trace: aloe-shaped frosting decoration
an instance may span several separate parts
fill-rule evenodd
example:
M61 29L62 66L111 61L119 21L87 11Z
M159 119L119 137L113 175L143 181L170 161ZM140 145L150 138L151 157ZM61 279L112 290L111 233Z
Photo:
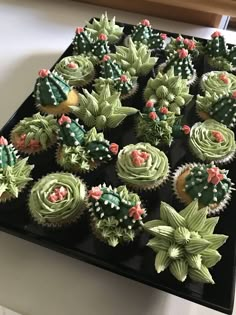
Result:
M80 103L78 107L73 107L72 109L75 115L79 117L88 127L96 127L97 130L102 130L106 128L114 128L118 126L127 116L132 115L138 112L136 108L122 106L120 99L120 93L117 92L111 93L109 85L108 84L103 87L100 93L93 91L90 94L88 90L83 89L83 94L80 94Z
M90 53L91 53L92 45L92 41L88 32L82 27L77 27L75 32L75 36L72 43L73 47L73 53L74 55L78 55L82 54L86 55Z
M216 225L219 219L218 217L207 218L208 208L198 209L198 200L195 200L179 213L167 203L161 201L160 214L160 220L149 221L144 224L144 229L154 237L146 244L156 252L155 264L155 268L158 274L168 268L172 275L179 281L184 282L188 276L194 281L198 282L215 284L208 269L214 266L221 258L221 254L216 250L224 244L229 236L213 233Z
M159 108L163 107L167 107L169 111L173 112L177 115L180 115L181 107L187 104L191 101L193 96L189 94L189 87L187 83L187 80L180 77L174 75L174 70L172 67L167 73L163 73L159 72L155 78L150 78L147 83L147 85L144 91L144 97L145 101L151 100L155 102L155 107Z

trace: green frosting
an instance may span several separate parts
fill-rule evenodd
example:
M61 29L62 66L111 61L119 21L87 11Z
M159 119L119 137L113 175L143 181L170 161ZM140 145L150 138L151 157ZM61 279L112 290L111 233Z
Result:
M64 79L55 74L52 73L48 70L41 70L39 73L39 77L36 81L35 87L34 90L34 94L36 98L36 105L43 105L41 106L52 105L57 106L62 102L66 100L70 91L71 91L71 87L64 81Z
M184 282L189 275L191 280L198 282L215 284L208 269L214 266L222 258L217 249L224 244L228 236L221 234L213 234L215 227L218 222L219 218L207 218L208 208L198 209L198 200L191 203L179 213L167 203L161 201L160 214L160 220L147 221L144 225L144 229L154 237L148 242L147 246L151 248L156 254L155 263L155 270L159 273L169 268L170 273L179 281Z
M30 176L31 171L34 167L34 165L31 165L27 164L28 158L23 158L25 159L20 159L14 162L14 164L8 165L3 168L1 166L0 171L0 199L7 200L5 199L17 198L20 192L32 179Z
M88 32L82 28L77 28L76 31L76 33L72 43L73 47L73 54L76 55L81 55L81 54L85 55L89 55L91 54L92 46L93 43Z
M109 55L105 55L103 58L101 65L101 70L100 74L103 79L110 79L110 81L108 82L112 83L114 79L116 79L120 77L122 73L122 71L120 67L116 62L117 61L112 60Z
M75 146L82 145L84 142L85 133L86 133L85 129L78 123L78 119L74 120L69 118L68 116L62 115L62 117L58 120L59 128L60 128L59 133L59 139L63 141L63 143L67 146Z
M190 174L186 176L185 181L185 190L187 194L191 196L192 199L198 199L199 203L204 206L208 206L216 203L218 204L222 201L226 199L229 194L231 190L231 179L227 178L228 170L222 170L218 168L213 164L194 164L190 169Z
M33 217L39 224L51 226L62 226L77 220L85 206L86 196L86 186L80 179L69 173L52 173L47 175L34 184L29 197L29 206L31 214ZM60 194L56 191L62 189L66 191L65 195Z
M234 70L236 66L236 46L232 46L232 47L229 51L229 53L228 58L232 65L233 69Z
M122 98L126 98L130 95L134 93L136 90L137 83L136 82L135 78L132 78L135 80L130 79L129 77L125 75L121 75L120 78L115 79L114 82L114 89L118 92L120 93L120 97Z
M232 71L232 64L226 58L222 57L208 57L208 62L211 67L215 69L226 71Z
M93 78L95 73L94 71L94 67L92 63L87 57L81 55L79 56L71 56L63 58L60 62L56 64L54 72L60 75L64 78L64 80L68 81L69 85L74 86L83 86L87 84L92 81Z
M79 145L77 146L68 146L64 144L63 144L59 147L59 151L57 155L57 163L64 169L68 171L72 171L77 172L77 171L82 172L86 172L91 170L96 167L92 165L91 164L91 160L89 156L84 147Z
M153 34L151 26L148 20L142 20L138 25L134 26L130 36L135 44L142 44L149 45L150 39L151 38Z
M128 184L142 188L145 187L152 187L157 186L163 182L167 178L169 170L168 158L165 153L154 147L148 143L144 143L140 143L127 145L119 152L116 167L117 165L117 171L118 177ZM137 151L140 156L144 153L145 154L149 154L147 158L142 160L139 165L135 162L134 155L133 151Z
M12 144L8 145L7 141L5 138L1 137L0 140L1 140L0 149L0 169L3 169L9 166L11 167L15 165L17 160L17 156L16 155L17 151L14 148Z
M148 48L152 50L152 49L159 50L163 50L165 46L165 38L167 37L166 34L164 34L156 32L152 32L152 34L148 42Z
M89 32L92 38L95 39L101 34L105 34L108 38L109 43L113 44L117 42L121 37L123 34L123 28L118 25L116 25L115 17L114 17L109 21L107 14L107 12L104 13L106 14L102 14L99 20L98 20L94 18L92 22L92 23L87 22L86 27L87 32Z
M129 41L128 47L122 46L117 46L116 48L116 52L115 54L111 54L112 58L120 65L123 71L128 72L129 72L131 76L143 76L148 74L152 69L156 63L158 59L159 58L153 57L151 57L151 53L146 46L142 44L141 43L139 47L136 47L131 38Z
M17 124L12 131L12 136L14 141L14 134L21 138L17 141L16 141L15 145L17 149L22 150L33 147L45 150L50 146L56 142L57 137L58 127L57 122L53 115L48 115L44 116L39 113L35 113L32 117L26 117Z
M144 91L144 97L146 101L152 100L156 103L156 107L160 108L164 106L168 108L172 113L173 111L176 115L180 115L181 107L187 104L191 101L193 96L189 94L189 88L187 82L187 80L180 77L174 75L174 71L172 67L168 72L163 74L160 71L155 78L150 78L147 83L147 85Z
M88 127L96 127L97 130L101 130L107 128L114 128L118 126L127 116L137 113L138 111L137 109L130 107L126 107L122 106L119 96L121 94L117 92L111 93L109 85L105 85L101 92L97 93L93 90L91 94L87 89L82 89L84 94L80 94L80 103L78 107L72 107L73 113L79 117Z
M234 132L229 129L224 125L212 119L208 119L202 123L200 122L194 124L191 129L189 140L189 144L190 148L193 152L200 160L205 161L217 161L221 162L226 161L233 157L235 153L236 147ZM213 135L216 131L222 139L217 139L217 135Z
M213 71L206 73L202 76L200 84L203 91L207 91L208 93L212 94L216 93L220 95L229 92L233 92L236 88L236 76L231 73L220 71Z
M235 98L232 94L225 94L220 96L216 94L217 93L211 95L207 91L204 97L199 95L197 97L197 107L196 107L198 112L203 112L208 113L210 117L222 123L228 127L232 128L235 126L236 122L236 99L235 101L236 96L235 94Z
M93 220L95 230L104 241L110 246L114 247L121 243L127 243L133 241L139 227L142 222L142 218L146 215L146 211L141 208L141 202L139 197L137 194L129 192L125 186L120 186L114 189L110 186L108 187L104 184L93 188L89 191L90 213Z
M110 53L110 51L106 37L105 35L104 38L100 38L105 34L101 34L99 38L97 40L93 45L91 51L92 55L93 55L91 60L93 63L97 63L97 62L102 60L104 55L106 55Z

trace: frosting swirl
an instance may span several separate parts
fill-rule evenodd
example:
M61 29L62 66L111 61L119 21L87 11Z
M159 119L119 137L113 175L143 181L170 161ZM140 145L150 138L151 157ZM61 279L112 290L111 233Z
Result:
M60 62L56 64L54 72L59 74L60 75L72 86L83 86L87 84L93 79L94 75L94 67L92 63L87 57L79 55L80 56L70 56L63 58Z
M236 76L231 73L220 71L212 71L203 75L200 83L201 87L204 91L206 91L211 94L215 93L220 94L224 93L233 92L236 88Z
M141 143L128 145L123 148L118 155L117 166L117 173L120 178L127 183L132 185L136 185L141 187L148 186L156 186L166 178L168 174L169 169L168 160L164 152L163 152L147 143ZM137 164L134 160L134 152L136 151L140 152L140 157L136 156L138 160L139 158L140 164L137 160ZM142 157L142 153L148 154L148 158ZM144 161L140 160L141 157Z
M200 159L204 161L215 161L222 162L230 158L234 155L236 148L234 133L224 125L212 119L208 119L202 123L201 122L195 123L191 129L189 143L190 148L196 156Z
M85 206L86 186L82 183L80 179L69 173L52 173L47 175L34 184L29 199L29 207L32 215L39 224L53 226L61 226L73 222L80 216L82 211ZM64 193L60 193L61 186Z

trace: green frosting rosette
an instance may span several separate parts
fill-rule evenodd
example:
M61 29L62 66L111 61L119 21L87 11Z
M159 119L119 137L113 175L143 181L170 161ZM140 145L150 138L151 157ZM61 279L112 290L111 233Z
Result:
M192 281L196 282L214 284L214 281L208 269L213 267L221 260L221 256L217 250L224 244L228 236L221 234L214 234L214 229L218 222L219 218L207 218L208 208L199 209L197 200L195 200L184 209L178 213L175 209L165 202L161 202L160 211L160 219L146 222L143 228L154 237L148 242L147 246L151 248L156 254L155 261L155 268L157 273L161 273L168 268L170 272L178 281L183 282L189 277Z
M146 210L142 208L140 199L137 194L129 192L125 186L120 186L114 189L110 186L107 186L105 184L94 187L88 192L89 196L89 204L90 208L89 210L92 221L92 228L95 235L110 246L115 247L119 244L129 243L133 241L138 231L141 227L143 217L146 215Z
M167 107L169 111L173 112L177 115L180 115L181 111L181 107L187 104L192 100L193 96L189 94L189 87L187 83L187 80L180 77L174 75L174 70L172 67L167 73L163 73L159 72L155 78L150 78L147 83L147 85L144 91L144 97L145 101L151 100L156 103L154 106L158 108Z
M53 115L49 115L45 116L39 113L35 113L32 117L26 117L17 124L13 129L11 133L11 141L16 148L20 151L28 154L32 154L40 152L47 149L56 143L58 129L57 122Z
M127 145L119 152L117 161L116 165L117 169L117 174L120 179L128 185L134 189L140 190L151 189L155 188L159 186L167 179L169 172L169 168L168 159L165 153L154 147L148 143L141 143Z
M68 173L52 173L45 176L35 183L31 191L29 198L29 206L30 212L35 221L39 224L50 227L62 227L76 221L81 215L86 205L86 187L80 178L76 177L72 174Z
M83 89L83 94L79 94L80 100L79 107L72 107L73 113L78 117L89 127L94 127L98 130L102 130L106 128L116 128L127 116L132 115L138 112L136 108L122 106L120 99L120 93L116 92L111 92L109 85L105 85L102 90L98 93L93 90L91 94L87 89Z
M213 94L206 92L204 96L197 95L196 109L200 117L201 117L205 115L208 119L209 117L218 121L230 128L233 128L236 124L236 89L232 94L230 93L224 94L219 95L215 93Z
M89 21L86 25L86 30L94 40L101 34L105 34L108 38L108 42L112 44L114 44L119 41L123 34L123 28L116 24L116 18L114 17L110 20L108 19L107 12L104 13L106 14L102 14L99 20L94 18L91 23Z
M72 86L83 86L89 83L93 80L95 74L94 67L91 61L86 57L80 55L78 56L71 56L63 58L60 62L56 64L54 72L60 75Z
M204 74L203 75L201 79L200 84L202 90L209 93L209 94L213 94L215 93L219 95L224 93L236 91L236 76L231 73L229 73L225 71L212 71Z
M144 76L146 75L152 70L158 59L159 58L153 57L151 57L151 53L148 49L146 45L140 44L139 47L136 47L131 38L129 41L128 47L122 46L116 46L116 52L115 54L111 54L111 56L120 66L122 70L129 73L131 77L134 76Z
M17 155L17 151L12 144L8 144L8 142L2 135L0 138L0 202L4 202L14 198L18 198L19 194L32 179L29 175L34 167L34 165L27 164L28 158L20 159Z
M189 140L189 145L190 149L196 157L203 161L209 162L214 161L218 163L227 163L235 156L236 146L234 132L229 129L224 125L212 119L208 119L202 123L200 122L194 124L191 129Z

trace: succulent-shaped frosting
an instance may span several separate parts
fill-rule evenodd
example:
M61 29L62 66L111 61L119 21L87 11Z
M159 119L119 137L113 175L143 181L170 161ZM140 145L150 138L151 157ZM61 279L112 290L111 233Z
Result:
M212 72L204 73L202 77L200 83L202 90L208 92L209 94L213 94L215 93L221 95L219 94L224 94L229 92L233 93L232 92L236 90L236 76L231 73L229 73L225 71L210 71Z
M146 104L142 114L140 115L138 119L136 128L137 132L137 136L141 141L149 143L154 146L163 145L170 145L172 140L172 127L175 121L175 115L171 112L165 107L156 110L154 106L154 102L148 100Z
M165 52L169 57L175 54L178 50L183 48L188 50L189 54L194 58L203 53L204 52L204 48L202 43L198 41L193 38L191 39L185 38L180 35L176 38L171 37L171 39L169 43L167 45L165 49Z
M3 201L13 198L17 198L19 193L32 178L30 178L30 173L34 166L27 164L28 158L18 159L17 152L14 148L12 144L8 144L8 142L2 135L0 138L0 200Z
M108 45L107 36L104 34L100 34L97 39L92 46L91 52L94 58L91 60L95 62L100 61L102 60L104 55L106 55L110 53L110 50Z
M36 105L40 105L45 106L50 105L57 106L62 102L66 100L70 91L71 91L71 87L66 83L62 77L50 72L50 71L46 69L43 69L39 71L39 77L37 78L34 90L34 94L36 99Z
M85 129L78 123L78 119L74 120L67 116L63 115L62 115L58 122L60 130L59 133L59 139L62 140L65 145L70 146L75 146L82 145L84 142L85 133L86 133Z
M224 244L228 236L221 234L213 234L214 230L219 218L207 218L208 208L198 209L198 200L191 203L184 209L178 213L175 209L165 202L161 202L160 213L160 220L147 221L144 225L145 230L154 237L148 242L147 246L151 248L156 254L155 261L155 268L158 274L168 268L171 274L179 281L184 282L188 276L192 280L198 282L215 284L208 269L214 266L222 258L217 249Z
M131 38L129 41L128 47L122 46L116 46L116 53L111 55L114 59L121 67L123 71L128 72L129 72L131 76L141 76L145 75L149 73L156 63L158 59L155 57L151 57L151 53L145 45L141 44L137 47L133 42Z
M181 48L173 55L169 58L166 64L162 70L165 72L169 71L172 67L174 70L174 75L179 76L180 76L184 79L187 79L189 83L192 83L195 79L196 75L196 71L192 63L191 57L189 54L187 49L183 48Z
M137 113L137 109L130 107L125 107L121 105L120 98L120 93L117 92L111 93L109 85L105 85L100 93L93 91L90 94L87 89L83 89L84 94L80 94L80 103L78 107L73 107L74 113L76 115L89 127L96 127L97 130L101 130L107 128L114 128L118 126L127 116Z
M82 27L77 27L75 32L75 36L72 43L73 47L73 54L76 55L82 55L80 54L86 55L90 54L92 49L92 41L90 37L90 34Z
M189 88L187 82L187 80L180 77L174 75L174 70L172 67L168 72L163 74L160 71L155 78L150 78L147 83L147 85L144 91L144 97L146 101L150 100L154 101L157 108L166 107L172 112L180 116L181 107L182 107L190 102L193 96L189 94Z
M213 119L208 119L202 123L198 122L193 125L191 129L189 140L189 145L191 150L200 160L205 161L216 161L219 163L223 163L228 161L233 158L236 150L236 144L235 139L234 132L226 127L225 125L220 123Z
M127 145L119 152L117 162L116 164L118 177L133 188L138 188L144 189L150 187L156 187L165 181L168 176L169 168L168 159L164 152L161 151L148 143L141 143Z
M123 73L120 77L114 80L114 89L118 92L120 93L120 97L124 99L125 98L129 97L129 95L130 95L136 91L137 83L136 84L136 79L133 80L126 75L124 74Z
M115 79L119 78L122 73L122 71L120 67L116 62L117 61L112 60L110 56L108 55L104 55L100 66L101 68L101 77L105 79L111 79L112 81Z
M142 208L140 199L137 194L129 192L125 186L120 186L113 189L111 186L107 187L105 183L93 188L89 192L90 209L89 210L93 221L95 233L97 233L101 239L113 247L114 247L121 243L125 243L133 241L139 227L142 222L142 218L146 215L146 210Z
M150 39L151 38L153 34L151 25L149 21L150 20L144 19L135 26L134 27L131 33L130 37L131 37L133 42L137 45L142 44L149 45Z
M228 55L228 59L232 65L233 70L235 70L236 64L236 46L232 46L230 50L229 51Z
M92 63L89 59L90 58L80 55L78 56L69 56L64 58L55 65L55 68L54 73L61 75L64 79L64 80L68 81L69 85L74 86L83 86L89 83L93 79L94 75L94 67Z
M102 14L99 20L98 20L94 18L90 24L89 21L86 25L86 31L89 32L92 38L95 39L101 34L105 34L108 38L109 43L113 44L117 42L121 37L123 34L123 28L116 24L116 18L114 17L109 21L107 14L107 12L104 13L106 14Z
M212 39L208 41L206 47L208 58L209 56L208 61L211 66L217 69L221 70L228 71L232 70L232 66L229 60L228 59L228 48L225 42L225 40L223 36L219 31L216 31L211 35Z
M228 127L232 128L235 126L236 122L236 90L232 93L223 94L219 95L215 93L211 95L207 91L204 96L197 95L197 111L198 111L200 115L200 117L202 112L207 114L207 118L211 117L212 118L222 123Z
M58 129L57 122L53 115L48 115L44 116L39 113L35 113L32 117L26 117L17 124L12 130L11 135L12 141L14 145L18 150L23 151L29 153L35 152L47 149L48 147L52 145L56 142Z
M29 204L30 212L34 219L40 224L47 226L59 227L76 221L80 216L86 205L86 186L79 178L69 173L52 173L45 176L35 183L31 191L29 199Z

